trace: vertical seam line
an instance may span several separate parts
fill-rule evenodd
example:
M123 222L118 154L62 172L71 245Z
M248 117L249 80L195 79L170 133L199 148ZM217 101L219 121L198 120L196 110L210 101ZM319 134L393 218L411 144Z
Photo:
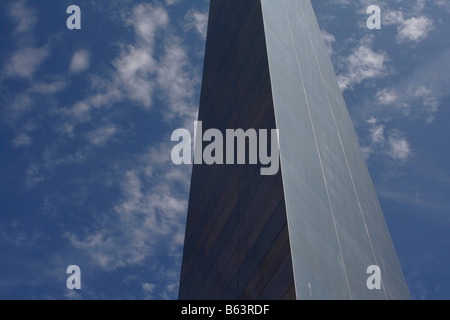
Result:
M291 39L297 62L298 69L300 74L303 89L307 106L312 129L318 155L325 187L330 208L330 212L332 217L337 240L343 265L348 289L351 300L352 298L346 267L342 251L342 247L337 229L336 218L335 220L334 212L328 188L327 180L325 176L325 173L323 164L317 139L315 128L313 121L308 98L304 84L303 74L301 69L298 54L295 45L290 20L288 14L285 0L283 2L285 8L285 12L289 28Z
M353 177L348 160L347 154L344 147L342 139L336 120L335 116L328 93L325 87L325 83L318 59L313 45L312 40L308 26L306 25L307 30L309 38L315 59L320 75L323 86L327 99L330 110L337 133L346 163L347 169L348 170L354 192L355 194L359 209L364 225L374 259L375 263L378 265L377 259L375 253L370 235L365 217L356 188ZM387 295L383 284L384 295L387 301ZM302 9L303 18L305 19L305 15Z

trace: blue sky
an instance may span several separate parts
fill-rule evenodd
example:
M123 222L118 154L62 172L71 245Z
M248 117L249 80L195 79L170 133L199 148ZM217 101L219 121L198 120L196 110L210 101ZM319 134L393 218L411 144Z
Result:
M175 299L177 295L191 168L174 166L170 159L172 131L181 127L192 129L198 108L207 22L208 1L179 0L153 1L121 0L99 1L5 0L0 9L0 244L0 299ZM313 4L385 215L413 299L450 299L450 186L450 150L448 146L450 109L450 43L446 23L450 18L450 3L445 0L398 0L394 1L356 0L312 0ZM66 288L66 268L70 265L79 265L82 273L82 291L71 291ZM366 8L374 3L382 8L382 30L368 30ZM82 30L68 30L66 9L71 3L81 7Z

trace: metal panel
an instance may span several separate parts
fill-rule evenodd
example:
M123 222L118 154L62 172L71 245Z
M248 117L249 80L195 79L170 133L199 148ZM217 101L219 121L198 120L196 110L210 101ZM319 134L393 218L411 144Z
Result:
M261 176L259 165L194 165L192 177L179 296L180 299L295 299L294 284L283 189L280 170L275 176ZM275 123L272 96L260 1L239 1L217 0L211 2L210 15L199 116L204 130L215 128L223 132L227 129L275 129Z
M339 89L331 63L309 0L284 0L278 1L262 0L263 14L277 127L280 131L281 163L297 297L303 299L385 299L389 298L402 299L410 298L396 254L355 134L342 94ZM367 277L366 270L369 265L379 265L382 270L383 290L369 290L366 285Z

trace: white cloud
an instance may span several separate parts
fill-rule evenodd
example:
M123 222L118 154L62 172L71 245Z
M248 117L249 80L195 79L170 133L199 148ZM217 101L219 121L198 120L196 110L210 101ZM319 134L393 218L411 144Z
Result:
M441 9L445 9L450 12L450 2L447 0L436 0L432 2L432 4L437 6Z
M395 103L397 100L398 102L398 96L397 92L393 89L389 88L386 88L378 91L376 96L379 102L384 105L389 105Z
M82 296L81 296L80 292L76 292L75 290L67 290L64 296L67 300L82 300Z
M367 79L371 79L383 77L387 74L385 63L387 60L387 55L384 53L376 53L367 45L363 44L354 49L345 62L347 72L338 76L338 81L342 90L349 89Z
M5 67L5 71L7 75L13 77L28 78L32 78L34 74L43 61L48 57L49 51L47 48L23 48L18 51L14 53Z
M322 29L321 32L323 40L324 39L327 49L329 55L331 56L333 53L333 45L336 41L335 37L331 34L327 32L328 31Z
M114 69L110 71L109 78L92 77L93 88L96 92L91 96L77 103L77 105L81 103L85 105L86 112L91 111L92 107L100 107L104 105L110 105L121 100L125 97L140 104L146 108L150 108L153 101L153 93L155 89L155 76L157 72L158 62L154 54L154 46L156 37L166 32L166 27L169 21L168 15L165 9L161 7L156 7L149 4L141 4L133 8L131 15L125 18L125 23L133 29L134 33L134 41L119 43L120 53L112 62ZM87 52L82 51L75 54L72 60L71 69L75 71L84 69L87 66L88 56ZM74 124L78 123L75 118Z
M9 13L11 17L16 21L17 26L15 31L19 33L28 32L34 27L37 22L37 15L36 11L30 8L25 0L20 0L12 3L9 9Z
M142 283L142 287L144 291L151 292L155 289L155 285L151 283Z
M13 139L12 144L15 147L19 147L28 146L31 144L32 140L32 138L26 133L21 133Z
M37 22L37 12L33 9L29 7L27 1L23 0L13 2L9 7L9 15L16 23L15 35L14 39L17 44L15 53L14 51L4 67L4 72L7 77L14 77L31 79L41 64L49 55L49 50L47 46L39 48L34 45L33 29Z
M426 112L427 115L426 120L429 124L433 122L435 118L434 114L438 111L440 104L440 100L438 96L431 90L429 89L425 86L420 86L417 90L414 95L416 97L420 99L422 99L423 108Z
M427 38L428 34L433 28L433 20L430 19L424 16L417 18L414 17L404 21L398 28L398 40L401 42L411 41L415 42L419 42Z
M87 137L91 144L98 146L102 146L106 144L106 142L112 138L117 132L117 128L115 124L110 124L97 129L87 134Z
M36 93L44 95L50 95L54 94L63 90L67 87L67 83L63 80L54 80L56 81L44 82L35 82L35 84L30 88L30 92Z
M371 117L366 121L369 125L369 144L361 148L363 154L367 161L370 156L378 150L384 145L385 141L385 125L379 123L379 120L373 117Z
M197 31L200 36L204 39L206 39L208 22L208 12L201 12L195 9L190 9L185 16L185 25L184 23L185 30L188 30L193 29Z
M150 48L139 48L131 47L118 59L113 63L118 73L118 79L121 83L126 91L130 99L141 103L148 108L152 105L152 100L154 84L152 80L152 72L155 67L155 63L151 54Z
M153 51L152 47L157 33L159 28L163 28L167 25L169 21L169 17L166 10L161 7L155 7L149 4L140 4L133 9L133 15L128 19L128 23L134 27L136 33L140 39L140 40L144 40L151 50Z
M146 282L142 283L142 289L145 295L146 300L147 299L151 299L153 296L154 291L155 293L156 285L152 283L144 283Z
M34 164L31 164L28 169L26 173L26 179L25 183L26 187L31 189L41 182L45 180L44 176L42 174L39 169L38 165Z
M183 38L175 34L175 28L170 23L167 11L156 4L142 4L123 14L127 35L116 43L117 55L110 60L111 68L100 75L91 70L88 79L91 92L78 100L64 99L57 94L70 85L70 80L60 75L38 75L39 67L49 55L49 46L38 50L30 44L13 54L7 70L9 76L24 77L34 80L19 94L11 95L8 111L13 115L10 122L17 126L12 144L16 147L39 143L44 137L49 144L34 154L39 160L33 161L26 173L26 186L31 189L42 182L61 178L58 166L71 165L81 168L94 155L98 148L118 139L123 132L115 120L122 111L116 107L112 113L105 109L117 106L130 108L141 107L149 109L161 105L160 118L175 126L188 121L191 125L198 109L194 102L195 86L199 84L199 73L192 67ZM153 283L153 275L141 288L146 294L169 298L176 294L179 267L184 237L185 219L190 178L190 168L173 166L170 157L171 146L155 147L145 154L126 154L110 167L110 186L117 187L118 195L102 212L97 212L95 218L99 223L80 232L67 233L66 237L74 247L86 252L96 265L106 270L113 270L121 267L145 264L158 269L162 265L156 261L160 255L171 264L161 277L165 284ZM80 50L68 56L64 74L83 72L92 67L89 51ZM25 116L34 119L40 134L35 136L18 122L26 120ZM202 15L193 14L195 32L201 32ZM43 123L56 126L41 131ZM132 123L127 129L135 130ZM101 124L92 129L94 124ZM42 103L49 101L50 105Z
M389 146L387 152L387 153L392 159L397 160L404 161L408 160L411 155L412 151L409 143L404 136L405 135L398 130L393 130L390 134L388 141Z
M400 11L387 11L389 12L385 12L382 17L383 25L389 25L400 24L404 22L404 17L402 12Z
M387 122L390 120L381 121L373 117L371 117L366 121L369 126L368 144L362 147L362 152L367 161L372 154L382 154L387 156L397 164L404 164L412 155L412 149L410 144L406 138L404 133L397 129L393 129L387 130Z
M448 84L450 80L450 75L447 68L450 64L450 50L447 49L441 52L437 52L430 56L426 57L424 63L419 64L409 72L401 81L397 81L394 86L378 90L375 101L379 103L380 110L384 110L382 107L388 106L390 111L399 111L406 117L413 119L422 118L429 123L433 122L438 112L444 98L450 94L450 88Z
M165 1L167 5L171 5L175 4L179 2L179 0L167 0Z
M72 73L80 73L87 70L89 68L90 62L90 53L86 50L77 50L72 57L71 62L69 67L69 71Z
M134 30L132 41L119 43L120 53L112 61L113 68L109 73L108 77L91 76L93 95L74 104L71 109L62 111L66 120L60 128L70 136L74 135L74 128L79 124L91 120L95 109L104 106L110 106L125 99L135 102L147 110L153 106L156 95L166 104L166 108L160 110L166 120L171 121L188 118L194 120L197 107L192 102L198 80L191 67L186 50L183 46L182 41L168 28L169 22L169 17L167 12L164 8L148 4L141 4L132 9L130 15L125 17L125 23ZM155 49L156 40L162 46Z
M151 107L155 89L160 91L169 105L165 113L167 119L181 118L187 114L192 114L194 108L189 103L193 96L194 90L194 82L189 71L189 62L184 48L178 38L166 30L169 19L167 13L164 9L147 5L139 5L134 11L134 16L130 21L138 38L136 44L127 46L122 52L120 57L113 62L118 74L117 80L123 85L130 99L141 103L147 108ZM156 36L160 33L164 33L163 47L164 51L160 56L154 55L154 44Z
M12 123L14 123L18 121L33 109L34 102L28 94L20 94L13 98L11 102L8 106L5 115Z
M385 141L384 133L385 127L384 125L373 125L371 129L370 128L371 140L371 144L383 144Z
M169 110L165 114L166 119L174 119L174 118L194 120L197 110L190 102L193 98L195 81L193 77L187 70L189 62L185 51L179 43L178 39L174 38L169 38L165 45L165 53L160 62L157 72L157 82L165 98L169 105Z
M439 101L438 97L435 96L433 91L429 89L425 86L421 86L415 91L414 96L423 99L423 104L424 106L429 108L431 112L431 113L435 113L437 110L439 106Z
M139 161L122 173L122 180L120 181L121 195L109 214L103 215L100 229L93 229L83 237L72 234L66 235L74 246L87 252L96 262L99 266L107 270L112 270L125 266L140 265L156 254L163 254L178 260L183 241L185 213L187 209L187 190L190 176L188 166L180 172L172 173L180 169L172 165L170 161L170 146L166 145L161 147L153 148L140 159L147 159L166 157L166 161L151 162L153 168L148 169L148 161ZM164 179L168 175L172 179ZM164 180L164 185L158 182Z
M26 225L24 223L13 220L12 222L7 224L5 220L4 225L0 226L0 239L1 243L17 248L15 249L32 248L45 236L41 231L30 231L25 229Z
M397 25L397 40L399 43L410 42L419 42L425 39L434 27L434 21L430 18L422 15L427 3L435 5L438 5L438 2L434 1L429 2L424 0L418 0L416 1L408 1L408 3L399 10L394 10L388 9L394 7L389 3L383 3L382 8L382 25L385 26Z

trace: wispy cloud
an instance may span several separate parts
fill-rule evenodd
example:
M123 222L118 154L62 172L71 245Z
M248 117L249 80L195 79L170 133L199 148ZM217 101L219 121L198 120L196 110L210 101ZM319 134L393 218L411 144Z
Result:
M128 18L128 22L134 29L137 41L133 44L124 45L120 55L113 63L117 74L116 80L117 84L123 86L127 94L130 99L139 102L149 109L153 100L153 93L155 85L154 80L154 75L157 68L157 62L154 57L154 46L155 38L162 29L166 27L169 19L166 11L160 7L154 7L148 4L140 4L133 11L133 16Z
M35 10L29 7L26 0L19 0L12 3L9 8L9 13L16 23L16 27L15 32L18 33L22 33L30 31L34 27L37 22L37 14Z
M409 143L402 132L398 130L393 130L390 134L388 141L388 146L387 153L392 159L396 160L405 161L409 159L411 155L412 151Z
M110 213L103 215L102 228L90 230L87 234L82 236L70 233L66 235L73 245L89 254L97 263L101 267L107 270L113 270L120 267L135 265L139 265L154 255L165 254L168 258L179 259L180 251L183 241L185 212L187 207L187 188L190 176L189 168L178 168L170 164L170 151L169 146L163 146L156 148L152 148L145 154L140 156L140 161L133 164L132 169L127 169L118 173L123 177L119 182L121 194ZM168 159L159 160L166 155ZM150 160L158 158L159 162Z
M12 143L14 147L18 147L27 146L31 145L32 139L27 133L21 133L13 139Z
M397 102L399 99L398 93L392 88L385 88L377 91L376 97L379 102L384 105L390 105Z
M377 193L380 197L401 203L409 206L416 207L420 207L428 209L432 209L442 211L448 210L450 206L450 202L443 202L438 199L425 198L424 196L417 192L411 192L409 193L396 191L396 190L384 188L380 188Z
M49 54L49 50L46 48L38 48L24 47L15 52L9 60L5 67L5 72L7 76L13 77L28 78L32 78L36 71L43 61L47 58Z
M450 80L450 76L447 71L450 66L450 49L436 53L428 58L426 62L413 69L408 76L390 87L379 89L376 95L376 101L383 106L390 108L391 113L398 110L403 115L412 119L422 118L428 123L432 123L442 103L442 99L450 94L450 89L447 84Z
M335 37L331 34L325 30L322 29L321 31L322 35L323 40L324 39L327 49L329 55L332 56L333 54L333 45L336 41Z
M34 45L34 28L38 21L38 15L36 10L30 7L26 0L20 0L11 3L8 10L9 16L15 23L16 26L15 31L16 50L10 56L3 68L4 70L4 76L9 77L22 78L31 79L40 66L48 56L50 51L48 46L38 47Z
M32 93L44 95L52 95L57 93L65 89L66 88L68 83L63 79L62 78L58 78L50 81L35 81L33 85L31 87L28 93Z
M354 85L359 84L365 80L369 79L382 78L388 74L386 64L387 59L387 54L383 52L374 52L367 44L361 44L360 46L356 47L345 61L345 68L346 72L338 76L338 80L341 90L352 89Z
M79 50L74 53L74 54L71 60L71 62L69 67L69 71L72 73L79 73L85 71L89 68L90 62L90 55L89 51L85 50Z
M117 126L113 124L110 124L103 126L87 134L87 139L94 145L98 146L102 146L116 134L118 130L117 131Z
M427 38L429 33L434 29L434 20L424 15L423 12L426 5L426 1L420 0L415 2L411 1L406 7L401 10L392 10L388 4L385 4L382 19L384 26L397 26L397 33L396 38L399 43L412 42L418 43Z
M378 154L380 156L387 156L392 162L400 165L405 163L413 156L412 148L404 133L398 129L387 129L387 121L382 121L373 117L372 117L367 120L369 134L368 135L368 143L362 147L362 151L367 160L374 154Z
M433 20L424 16L417 18L413 17L409 19L402 22L398 29L398 40L401 42L411 41L415 42L419 42L427 38L428 34L433 28Z
M184 234L190 176L190 167L175 167L170 160L171 145L167 143L153 143L144 154L139 152L127 155L126 160L113 164L114 176L108 185L117 187L120 192L113 203L96 217L98 225L85 229L83 233L69 232L64 234L73 246L89 256L97 267L110 272L123 268L137 266L145 264L157 274L161 281L155 281L154 277L141 283L142 293L147 298L169 299L176 295ZM100 116L102 107L110 107L124 101L132 101L131 107L144 112L155 112L165 122L175 126L190 124L196 118L197 108L193 102L196 89L200 77L192 67L183 40L174 34L167 9L161 6L140 3L123 19L132 32L128 40L118 44L118 55L111 61L113 67L105 77L96 76L91 79L94 84L92 94L64 110L64 127L69 135L75 136L79 123L91 123ZM101 146L120 136L121 130L118 124L110 119L84 135L93 146ZM163 256L166 267L162 270L162 265L157 261Z
M62 126L64 132L73 135L75 126L91 119L96 109L105 106L110 106L125 100L129 100L146 109L152 109L155 99L159 98L167 105L166 109L160 110L165 119L170 121L183 119L187 116L193 118L197 109L193 104L195 89L198 80L192 69L185 49L180 38L176 36L169 25L169 17L167 11L163 7L149 4L138 4L124 19L125 24L133 30L131 41L119 43L119 54L111 62L113 67L109 72L107 77L94 76L91 78L93 91L91 95L77 102L70 108L63 111L66 121ZM155 41L162 44L162 52L155 49Z
M193 29L204 39L206 39L208 22L208 12L201 12L196 9L190 9L185 16L185 20L184 25L186 31L189 30Z
M70 66L59 74L51 75L38 72L40 66L51 54L49 46L39 47L29 46L35 42L18 41L18 47L4 65L4 76L25 78L31 81L20 90L7 96L7 103L3 106L5 118L16 133L10 143L16 148L30 147L44 137L33 134L44 125L43 121L52 120L45 124L46 138L53 142L41 151L41 159L34 159L26 172L26 186L31 189L47 179L58 166L85 163L93 148L103 147L123 132L118 124L121 120L122 111L116 108L114 113L105 112L105 107L110 109L124 102L131 108L138 108L157 113L163 120L177 126L194 120L197 108L193 101L200 77L191 66L183 39L176 35L174 27L170 23L169 15L166 8L160 4L142 3L123 13L117 23L122 25L129 36L120 42L115 42L118 54L110 60L110 68L99 73L90 63L92 52L83 49L75 51L69 58ZM33 27L37 22L37 13L25 0L17 1L9 13L21 31L17 38L33 38ZM69 87L70 81L67 76L67 72L75 74L84 72L91 67L91 72L85 76L90 85L90 91L77 101L72 99L61 99L60 93ZM67 143L77 146L67 155ZM24 22L31 13L35 19ZM164 107L154 110L155 105Z

